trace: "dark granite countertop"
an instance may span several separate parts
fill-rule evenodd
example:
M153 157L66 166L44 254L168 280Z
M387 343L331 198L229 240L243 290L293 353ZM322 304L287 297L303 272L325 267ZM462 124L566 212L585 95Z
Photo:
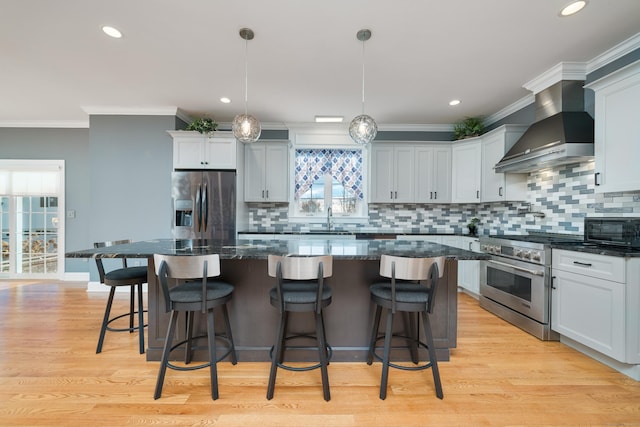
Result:
M551 244L552 249L558 249L602 255L605 255L617 257L640 257L640 251L622 247L608 246L581 242L577 243L557 243Z
M423 257L445 256L450 259L463 260L471 260L490 259L489 255L464 250L434 243L419 241L374 240L306 239L294 240L246 240L240 239L230 242L207 240L189 240L157 239L97 249L74 251L66 253L67 258L150 258L154 253L165 254L192 255L201 254L220 254L220 259L266 259L269 254L292 255L315 255L332 254L336 259L351 260L379 260L382 254L402 256Z

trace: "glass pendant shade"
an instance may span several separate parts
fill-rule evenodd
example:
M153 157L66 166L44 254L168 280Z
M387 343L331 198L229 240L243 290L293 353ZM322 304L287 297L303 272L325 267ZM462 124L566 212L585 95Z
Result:
M237 140L243 143L253 143L257 141L261 134L261 126L259 121L251 115L247 114L236 115L232 123L232 132Z
M378 129L375 120L371 117L365 114L363 114L356 117L350 122L349 129L349 134L354 142L365 145L371 142L376 137Z

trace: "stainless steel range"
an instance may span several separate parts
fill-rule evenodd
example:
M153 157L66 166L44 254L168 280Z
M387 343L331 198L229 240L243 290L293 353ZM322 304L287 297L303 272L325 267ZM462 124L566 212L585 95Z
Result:
M578 238L568 236L543 234L545 235L499 236L480 237L481 251L491 255L491 260L481 261L480 286L480 306L526 331L542 340L559 340L559 335L551 329L551 249L550 244L558 241L579 242Z

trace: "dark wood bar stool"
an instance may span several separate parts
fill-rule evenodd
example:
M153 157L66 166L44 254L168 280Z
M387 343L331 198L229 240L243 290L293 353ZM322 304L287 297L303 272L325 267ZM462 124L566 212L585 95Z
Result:
M273 398L278 367L293 371L304 371L320 368L322 380L324 399L330 401L330 392L327 366L331 355L331 350L326 340L323 315L323 309L331 303L332 295L331 289L325 285L324 280L332 275L332 256L282 256L268 255L268 275L276 278L276 286L269 291L271 305L279 310L280 318L276 342L271 351L271 366L267 394L267 400ZM303 367L294 367L284 364L284 351L289 348L303 349L311 349L315 347L289 347L286 341L305 338L315 339L319 356L319 363ZM290 312L309 312L314 313L315 321L315 333L288 335L288 318Z
M128 331L131 333L137 329L139 332L139 351L141 355L145 352L144 337L144 329L147 325L144 322L144 310L142 290L144 283L147 283L147 266L142 266L128 267L126 258L122 258L122 268L115 269L107 272L106 273L102 258L95 258L100 279L100 282L110 287L110 291L100 332L99 340L97 346L96 353L101 353L105 337L106 331L119 332ZM130 286L130 307L129 312L110 318L113 300L117 287ZM131 243L130 239L108 242L98 242L94 243L94 248L101 248L115 245ZM113 321L129 316L129 328L118 328L110 326ZM135 301L136 287L137 289L137 311L135 307ZM137 327L134 320L136 313L138 317Z
M160 398L167 368L186 371L210 367L211 396L215 401L218 397L217 363L230 355L233 366L238 363L226 304L231 300L234 289L233 285L213 278L220 275L220 263L218 254L188 256L162 255L154 254L155 268L166 304L166 311L171 313L165 341L155 390L154 399ZM209 362L193 366L189 365L196 340L205 336L193 337L194 316L198 312L206 315ZM173 345L174 338L179 312L185 312L187 316L186 339ZM178 366L169 361L170 352L185 344L185 366ZM221 308L225 325L225 334L215 335L214 312L215 308ZM216 339L223 339L226 343L223 354L217 357ZM169 281L178 281L177 286L169 287Z
M442 399L443 395L432 332L429 318L432 311L438 282L444 267L445 257L429 258L413 258L382 255L380 263L380 275L391 280L377 283L370 286L371 299L376 305L375 319L371 330L369 350L367 362L371 366L374 357L382 361L382 375L380 389L380 399L386 399L389 366L405 370L423 370L431 367L437 397ZM411 318L417 316L415 329L409 326L406 335L400 336L408 341L411 352L411 359L416 366L405 366L390 362L390 353L393 334L392 328L394 315L398 312L409 313ZM429 362L419 365L418 352L419 347L428 350ZM379 326L383 307L386 311L386 327L384 335L379 336ZM382 358L376 352L376 342L384 338L384 345ZM422 324L426 342L420 341L420 316L422 320Z

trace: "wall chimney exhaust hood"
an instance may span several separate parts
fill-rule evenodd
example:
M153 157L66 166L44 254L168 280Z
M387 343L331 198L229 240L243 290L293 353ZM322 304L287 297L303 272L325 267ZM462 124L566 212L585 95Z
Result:
M594 159L594 120L584 109L584 81L561 81L535 95L536 115L536 120L497 164L493 169L498 173L527 173L564 164L583 162Z

